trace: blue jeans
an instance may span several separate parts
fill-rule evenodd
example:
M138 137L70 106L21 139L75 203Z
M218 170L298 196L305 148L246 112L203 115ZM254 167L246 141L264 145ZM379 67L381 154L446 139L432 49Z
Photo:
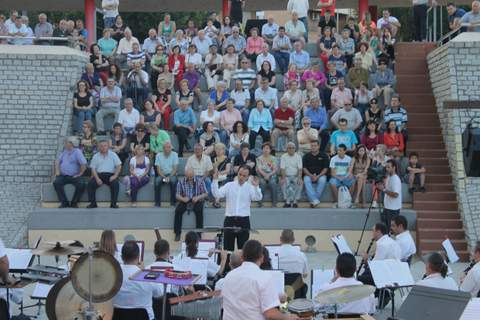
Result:
M355 183L355 177L350 178L352 179L346 178L342 180L338 180L337 178L331 178L329 183L332 185L334 185L338 188L343 185L349 188Z
M248 123L249 113L250 113L249 108L248 106L239 106L235 105L235 108L240 111L242 117L242 121L246 124Z
M209 199L213 199L213 195L211 189L212 181L210 177L205 177L204 180L205 186L207 190Z
M286 73L288 70L289 61L290 55L288 52L276 51L275 52L274 50L273 55L278 65L278 67L282 75Z
M104 24L104 29L107 28L112 28L115 23L115 19L117 18L113 17L105 17L103 18Z
M74 131L80 132L81 131L83 122L87 120L92 121L94 113L94 110L92 109L88 109L90 110L75 110L75 114L77 115L74 128Z
M304 37L305 37L306 42L308 42L308 17L302 17L298 19L303 22L305 27L306 32Z
M304 180L305 189L309 200L311 203L316 205L320 203L321 196L325 188L327 181L327 179L325 175L324 175L319 177L319 178L316 182L312 182L311 178L308 176L304 176L303 180Z

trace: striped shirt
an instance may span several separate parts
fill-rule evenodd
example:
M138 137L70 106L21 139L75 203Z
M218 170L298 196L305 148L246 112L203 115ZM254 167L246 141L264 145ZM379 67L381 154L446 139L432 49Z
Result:
M194 196L198 196L207 193L206 188L204 181L204 179L200 177L194 177L193 179L193 183L188 182L188 179L184 176L177 184L176 196L186 197L190 199L194 197Z
M288 36L286 36L286 35L282 37L278 35L274 37L273 42L272 49L276 50L279 49L281 50L279 51L281 52L285 52L290 53L291 49L292 49L291 42ZM286 47L284 46L288 46L289 50L285 50L281 49L280 48Z
M145 52L143 51L141 51L137 53L131 52L127 54L127 61L133 63L137 62L138 61L145 60Z
M408 118L406 110L404 108L400 107L395 111L390 107L385 110L384 117L384 122L387 123L391 120L395 121L398 129L400 129L401 124L405 124L408 122Z
M249 90L250 85L252 81L256 79L256 74L254 70L249 68L250 69L238 69L234 72L233 79L236 80L241 80L243 85L244 90Z

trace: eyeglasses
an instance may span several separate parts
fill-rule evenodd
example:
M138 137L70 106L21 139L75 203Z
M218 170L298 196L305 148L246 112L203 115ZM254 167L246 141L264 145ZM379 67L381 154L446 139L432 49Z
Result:
M144 132L144 130L142 129L137 129L137 132Z

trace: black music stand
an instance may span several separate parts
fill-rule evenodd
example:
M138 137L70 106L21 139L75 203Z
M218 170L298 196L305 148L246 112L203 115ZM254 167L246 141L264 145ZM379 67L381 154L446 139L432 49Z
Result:
M414 286L399 310L397 320L405 319L412 320L422 320L427 319L444 320L459 319L464 311L471 297L470 293L451 290L441 289L422 286Z

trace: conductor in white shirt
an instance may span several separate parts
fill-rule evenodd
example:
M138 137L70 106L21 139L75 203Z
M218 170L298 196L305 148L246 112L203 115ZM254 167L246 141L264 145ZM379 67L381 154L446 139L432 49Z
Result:
M123 263L121 266L123 274L123 280L122 285L119 291L113 299L114 308L131 309L145 309L147 312L150 320L154 319L154 315L152 307L152 298L157 298L163 296L163 290L161 285L150 283L130 280L130 277L137 272L141 270L138 266L139 262L139 247L135 241L126 241L122 248L122 257Z
M466 276L461 281L460 290L466 292L470 292L473 297L480 297L480 242L477 242L473 255L473 259L475 263L473 267L469 270Z
M224 230L224 250L234 251L236 239L238 249L242 249L245 242L249 239L250 221L250 209L252 201L262 201L262 193L259 185L259 181L257 177L253 177L249 180L250 170L248 166L242 166L238 171L237 177L234 182L229 182L220 188L218 185L218 173L214 174L212 185L212 193L215 198L226 198L226 205L224 227L239 228L239 230Z
M355 279L356 263L355 257L350 253L342 253L336 258L335 276L331 282L320 287L319 290L321 292L340 287L356 285L363 285L363 283ZM375 311L375 300L373 294L368 297L347 303L338 305L338 314L373 314Z
M416 246L413 238L410 233L407 229L408 225L407 219L403 215L398 215L393 218L391 222L391 230L393 235L395 235L395 240L399 246L401 250L401 261L406 262L410 265L411 257L416 254Z
M245 243L242 252L243 262L241 266L228 273L225 279L222 291L223 303L223 320L278 320L299 319L297 316L282 314L278 309L280 304L278 292L272 282L272 279L266 271L261 270L259 266L261 265L264 259L263 254L263 247L261 243L255 240L250 240Z
M424 279L417 281L416 285L436 288L452 290L458 291L458 286L454 279L453 279L447 275L448 271L448 267L440 253L435 252L429 256L425 266L426 270L426 276Z
M397 173L397 163L393 160L388 160L386 164L387 181L385 185L382 183L377 184L377 189L385 194L384 201L384 208L383 212L385 217L385 222L387 226L387 230L390 230L390 222L393 217L399 215L402 207L402 184L400 179Z

